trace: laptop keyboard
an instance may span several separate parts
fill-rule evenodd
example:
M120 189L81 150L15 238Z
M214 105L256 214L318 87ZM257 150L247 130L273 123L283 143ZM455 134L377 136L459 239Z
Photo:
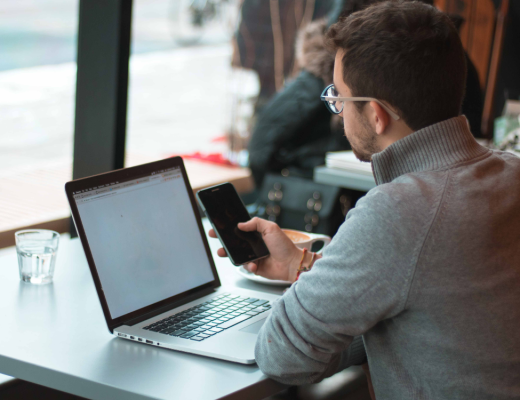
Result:
M229 294L222 294L210 300L146 326L143 329L171 336L197 341L201 341L232 327L270 309L271 306L269 301L255 298Z

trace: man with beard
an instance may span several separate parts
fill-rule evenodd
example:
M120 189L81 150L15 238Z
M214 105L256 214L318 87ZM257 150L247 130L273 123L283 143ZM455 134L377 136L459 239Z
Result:
M446 15L423 3L388 1L356 13L332 26L327 35L335 53L334 82L321 95L330 111L342 116L345 133L359 159L371 163L377 185L351 210L322 257L297 249L276 224L255 218L238 227L245 231L260 231L272 255L245 268L263 277L297 281L275 304L258 337L255 357L262 371L278 381L295 385L317 382L349 365L349 346L355 336L363 335L376 399L520 399L520 269L517 264L520 259L520 160L514 155L484 148L474 140L465 117L460 115L466 71L464 52L457 31Z

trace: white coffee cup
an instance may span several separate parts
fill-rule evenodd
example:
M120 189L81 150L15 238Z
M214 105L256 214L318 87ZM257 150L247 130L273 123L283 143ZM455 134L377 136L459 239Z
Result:
M321 253L326 246L330 243L332 239L327 235L311 233L302 231L286 229L281 229L293 242L298 248L302 249L307 248L305 249L311 250L312 245L316 242L323 242L323 247L316 253Z

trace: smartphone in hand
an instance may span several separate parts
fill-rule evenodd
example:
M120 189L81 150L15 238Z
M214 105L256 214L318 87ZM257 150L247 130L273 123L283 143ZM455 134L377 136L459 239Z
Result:
M250 216L234 187L231 183L225 183L219 185L204 189L197 192L197 197L200 204L233 264L237 266L268 256L269 252L259 232L245 232L238 229L238 223L242 222L246 222L250 220Z

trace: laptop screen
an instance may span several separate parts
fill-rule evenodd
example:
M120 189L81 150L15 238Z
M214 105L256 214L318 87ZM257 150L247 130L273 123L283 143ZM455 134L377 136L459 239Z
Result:
M96 267L111 316L114 319L215 280L180 167L151 172L149 175L125 181L117 181L80 191L73 195Z

